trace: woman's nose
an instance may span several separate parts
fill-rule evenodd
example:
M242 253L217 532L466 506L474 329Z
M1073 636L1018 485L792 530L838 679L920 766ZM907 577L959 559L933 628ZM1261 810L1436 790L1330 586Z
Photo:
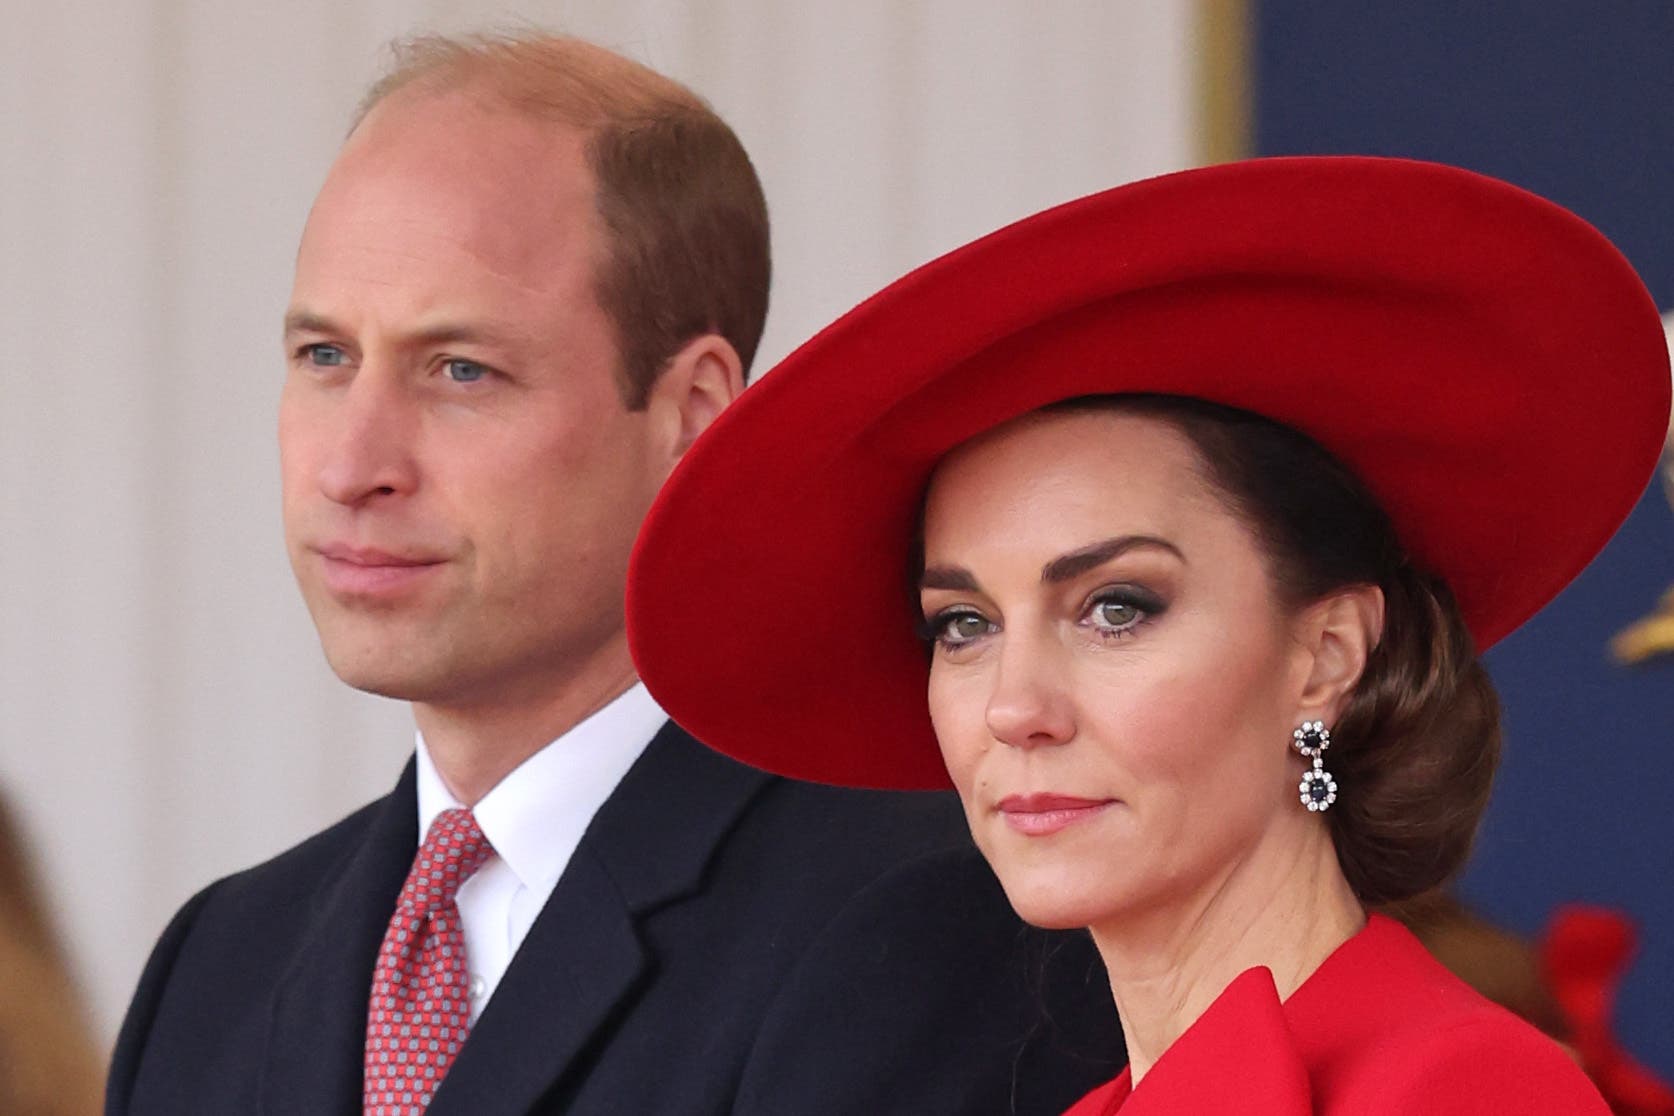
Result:
M1016 641L1008 637L1007 645L1002 649L986 711L988 730L997 741L1013 747L1026 748L1064 743L1075 736L1074 703L1067 684L1066 673L1048 648L1037 643Z

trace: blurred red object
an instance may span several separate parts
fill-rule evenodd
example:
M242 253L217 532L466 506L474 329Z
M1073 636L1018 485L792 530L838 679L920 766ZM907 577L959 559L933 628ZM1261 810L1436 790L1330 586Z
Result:
M1674 1116L1674 1092L1620 1046L1611 1028L1616 991L1636 948L1636 933L1631 922L1617 911L1571 904L1554 913L1540 950L1544 974L1566 1022L1570 1041L1582 1063L1617 1116Z

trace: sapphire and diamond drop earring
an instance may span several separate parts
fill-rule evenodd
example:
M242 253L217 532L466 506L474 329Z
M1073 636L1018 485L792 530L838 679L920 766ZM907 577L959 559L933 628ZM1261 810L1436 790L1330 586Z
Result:
M1330 733L1320 720L1302 723L1293 733L1293 747L1302 755L1312 760L1312 768L1304 773L1298 786L1300 801L1310 812L1321 812L1329 808L1336 800L1338 787L1333 777L1324 767L1323 754L1330 744Z

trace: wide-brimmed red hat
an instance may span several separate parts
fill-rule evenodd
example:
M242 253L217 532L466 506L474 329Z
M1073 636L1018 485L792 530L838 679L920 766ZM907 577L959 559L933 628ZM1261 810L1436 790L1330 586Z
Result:
M1630 265L1600 233L1568 211L1508 184L1452 167L1389 158L1325 157L1257 160L1168 175L1092 195L1023 220L921 267L854 309L792 354L715 421L675 471L644 524L629 573L628 636L641 677L672 718L709 745L762 769L827 783L904 788L947 786L926 707L927 656L915 633L916 599L908 566L923 492L934 465L951 449L980 432L1056 400L1091 394L1166 392L1252 410L1310 435L1356 472L1383 504L1409 553L1453 589L1480 650L1504 636L1560 591L1608 541L1647 484L1669 426L1669 359L1657 310Z

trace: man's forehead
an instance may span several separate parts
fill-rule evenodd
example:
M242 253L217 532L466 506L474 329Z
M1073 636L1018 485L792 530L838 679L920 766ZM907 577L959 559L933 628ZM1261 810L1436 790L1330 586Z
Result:
M519 286L541 287L560 259L589 258L599 238L592 177L583 157L580 137L571 130L435 95L421 104L410 99L376 107L351 139L333 167L307 220L297 260L299 283L311 271L359 270L368 281L398 281L404 267L443 266L481 267Z
M461 92L424 93L401 91L373 108L345 144L322 186L316 209L343 196L352 203L358 194L373 192L379 205L404 191L435 197L438 203L455 202L462 211L477 208L504 213L506 219L527 224L569 206L581 211L593 209L594 178L586 157L586 136L579 130Z
M410 87L396 91L372 107L345 142L339 159L367 154L383 160L403 157L448 158L451 152L481 156L495 154L517 162L543 164L552 160L566 165L572 156L582 163L588 133L553 117L517 107L490 93L468 87L439 89Z

